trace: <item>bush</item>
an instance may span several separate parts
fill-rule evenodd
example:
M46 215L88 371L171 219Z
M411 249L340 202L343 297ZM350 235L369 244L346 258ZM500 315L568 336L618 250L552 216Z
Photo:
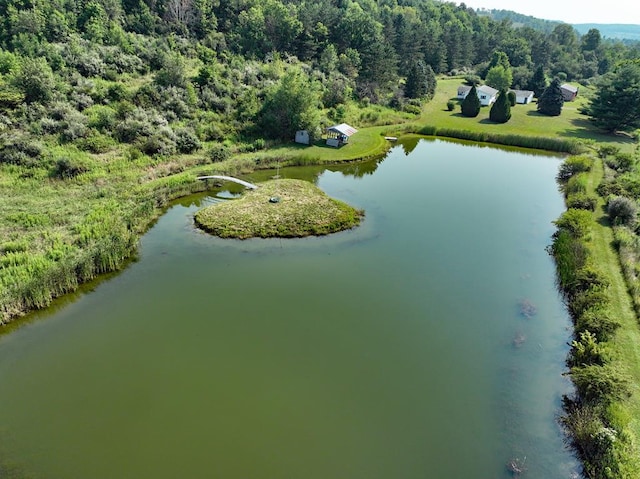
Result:
M609 404L616 400L621 400L630 396L629 379L611 366L589 365L587 366L579 366L571 368L570 375L573 381L579 396L583 401L593 404Z
M70 179L90 170L88 164L81 160L76 158L63 157L58 159L55 164L54 170L52 172L52 176L62 179Z
M575 329L578 334L585 331L589 331L594 334L597 340L601 342L607 341L620 326L619 322L611 317L604 309L595 307L583 310L580 314L575 315Z
M565 196L580 194L586 194L587 187L589 179L586 173L580 173L571 177L564 186L563 188Z
M138 144L141 151L149 156L160 155L167 156L176 152L176 143L167 135L161 132L142 139Z
M637 217L637 209L638 211L637 203L633 200L626 197L618 196L609 199L607 206L607 212L611 221L615 225L621 225L632 226L635 224Z
M595 196L589 195L582 193L576 194L570 194L567 199L567 206L568 208L588 210L589 211L595 211L597 203L597 199Z
M176 131L176 144L177 148L180 153L192 153L197 150L201 148L201 144L193 129L189 128L182 128L177 130Z
M456 103L452 100L449 100L446 105L448 111L453 111L455 108Z
M620 149L619 147L611 145L602 145L597 148L598 154L600 158L604 159L608 157L609 156L615 155L619 153Z
M42 160L43 148L38 142L21 137L16 138L2 138L4 144L0 147L0 163L12 164L29 167L35 166Z
M88 135L77 142L76 143L78 147L82 150L97 154L104 153L112 149L115 145L115 141L110 137L95 130L90 130Z
M617 153L613 158L609 157L605 160L606 164L611 168L619 172L628 172L632 171L635 165L636 160L632 154L626 153Z
M591 332L587 330L579 333L578 338L571 343L572 349L569 358L569 366L571 367L591 365L602 365L606 362L607 356L606 348L598 342L597 337Z
M581 238L587 235L591 228L592 216L588 211L575 209L569 209L563 213L559 219L553 222L559 228L565 230L571 234L574 238Z
M230 149L225 145L221 143L215 143L208 149L207 155L211 162L220 162L229 159L231 155Z
M509 91L507 94L507 98L511 107L514 107L516 104L517 96L516 98L516 93L512 91Z
M593 165L593 160L591 157L584 155L572 156L566 159L561 165L556 179L561 182L566 182L574 175L578 173L590 171Z
M578 271L585 266L587 258L587 250L580 240L571 235L567 230L559 230L554 235L554 239L550 249L556 262L556 270L558 282L563 292L566 294L568 289L575 281Z

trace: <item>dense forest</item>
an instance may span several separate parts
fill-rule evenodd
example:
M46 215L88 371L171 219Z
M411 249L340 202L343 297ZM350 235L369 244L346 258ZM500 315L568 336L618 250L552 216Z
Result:
M494 51L505 52L512 70L512 87L534 89L534 71L541 68L547 76L572 81L592 79L611 70L620 60L640 58L640 46L605 40L595 28L582 37L568 24L558 24L549 34L530 27L514 28L509 20L495 21L464 6L427 0L396 1L340 0L310 2L271 0L239 0L232 2L205 0L12 0L0 2L0 127L4 136L0 162L38 160L38 148L20 149L16 130L64 143L74 143L82 150L99 153L119 144L133 144L145 154L168 154L192 151L203 141L240 141L257 137L290 138L286 123L318 123L318 113L303 110L294 118L284 118L276 111L280 101L291 101L291 91L300 93L299 103L324 109L328 121L342 121L348 101L364 101L410 112L436 88L434 74L478 73L484 78ZM289 94L279 97L274 91L279 84ZM274 130L274 114L282 127ZM287 86L281 84L286 69Z

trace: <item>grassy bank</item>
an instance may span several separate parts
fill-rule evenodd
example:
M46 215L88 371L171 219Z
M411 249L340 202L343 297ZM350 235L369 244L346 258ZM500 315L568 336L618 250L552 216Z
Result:
M572 164L574 171L563 177L563 189L569 201L578 194L595 199L595 202L581 202L586 208L569 208L557 222L558 228L552 248L557 265L559 285L565 296L574 324L574 339L568 361L571 376L576 388L576 396L566 399L563 422L567 428L574 448L582 460L586 476L593 479L614 478L636 478L640 473L637 439L640 435L640 390L640 332L617 256L612 246L614 240L603 198L597 196L596 189L603 176L603 163L590 159L593 166L588 172L585 166L589 159L568 159L565 165ZM565 173L572 168L564 168Z
M358 225L363 212L359 211L340 201L330 198L314 185L302 180L282 179L262 183L258 189L248 192L240 199L210 206L197 212L194 219L198 226L209 233L225 238L245 239L255 237L267 238L276 237L303 237L313 235L324 235L352 228Z

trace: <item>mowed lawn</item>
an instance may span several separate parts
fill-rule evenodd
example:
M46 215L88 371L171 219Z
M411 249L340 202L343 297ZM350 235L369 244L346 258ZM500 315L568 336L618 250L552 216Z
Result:
M506 124L495 124L489 120L490 107L482 107L480 114L475 118L467 118L461 115L459 102L456 98L458 86L463 85L463 78L439 78L435 98L426 105L419 122L426 125L432 125L438 128L447 128L489 132L496 132L543 137L558 137L570 139L578 139L602 143L614 144L622 149L631 151L635 143L631 138L625 136L605 134L593 126L587 116L579 113L579 109L588 104L588 98L593 94L594 89L575 84L579 89L579 94L575 101L565 102L560 117L551 117L537 113L537 103L532 103L525 105L518 104L511 109L512 117ZM448 100L455 100L456 106L453 111L447 111L447 104Z
M357 128L359 132L351 137L348 144L340 148L327 147L321 140L310 146L290 144L268 150L263 156L276 159L306 158L311 162L331 162L360 159L383 153L389 144L384 137L419 131L424 126L434 126L439 129L450 129L556 138L583 140L589 144L597 145L605 143L617 146L623 151L631 152L635 144L633 140L627 136L606 134L594 127L587 117L579 112L580 108L587 105L589 97L594 93L593 87L586 87L576 84L580 88L576 101L565 102L561 116L551 117L537 113L537 101L526 105L518 104L511 109L512 117L506 124L496 124L489 120L490 107L483 107L477 118L468 118L461 115L459 103L456 97L458 87L465 81L461 78L439 78L435 97L423 106L423 113L419 116L399 122L384 121L391 124L382 126L362 127L356 119L347 119L346 122ZM447 110L447 103L450 99L456 103L453 111Z

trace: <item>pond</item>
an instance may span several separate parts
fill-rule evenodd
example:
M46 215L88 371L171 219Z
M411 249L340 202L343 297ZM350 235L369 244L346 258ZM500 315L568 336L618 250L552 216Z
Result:
M17 478L177 478L273 479L510 478L509 463L516 459L525 466L527 479L568 478L578 469L573 455L565 448L557 418L561 411L561 396L572 389L563 375L571 324L555 286L553 261L545 251L564 205L555 181L560 157L435 140L419 140L394 147L384 160L325 169L318 167L279 170L281 176L312 179L330 195L367 211L361 227L335 235L293 240L220 240L197 231L193 225L193 213L214 201L232 201L236 190L184 198L174 204L141 240L139 256L128 268L0 337L0 476ZM249 179L257 182L274 172L261 172Z

